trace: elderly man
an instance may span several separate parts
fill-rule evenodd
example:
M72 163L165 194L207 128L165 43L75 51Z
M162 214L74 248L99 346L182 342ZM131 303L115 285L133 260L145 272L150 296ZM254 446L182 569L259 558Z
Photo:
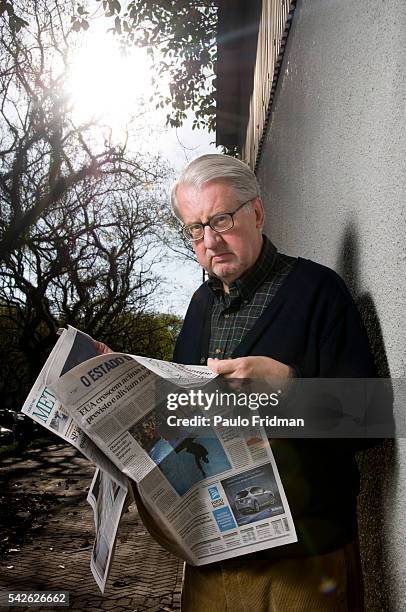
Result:
M246 164L229 156L214 154L200 157L187 166L172 189L172 203L175 214L183 224L183 233L192 244L198 261L208 274L208 279L194 294L175 348L174 361L187 364L206 364L217 374L231 378L343 377L368 377L376 375L366 334L357 310L343 281L331 270L308 260L282 255L262 232L264 223L264 210L256 177ZM356 500L358 490L358 475L354 455L357 445L339 440L281 440L272 440L272 447L297 530L299 542L200 568L186 565L183 595L183 609L191 612L241 610L287 612L363 611L362 575L357 544Z

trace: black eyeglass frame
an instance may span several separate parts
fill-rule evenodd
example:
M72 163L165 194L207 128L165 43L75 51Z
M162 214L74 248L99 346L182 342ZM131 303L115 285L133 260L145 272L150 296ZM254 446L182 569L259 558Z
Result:
M190 224L181 226L181 231L186 239L192 242L195 242L204 239L204 228L208 226L217 233L222 233L231 230L234 226L234 215L244 206L250 202L255 199L256 195L248 200L239 205L234 211L230 212L226 211L217 213L210 218L207 223L201 223L197 222ZM212 225L212 221L217 217L227 215L231 218L231 223L230 227L220 230L215 229ZM202 230L202 236L198 238L192 238L187 229L193 226L200 226Z

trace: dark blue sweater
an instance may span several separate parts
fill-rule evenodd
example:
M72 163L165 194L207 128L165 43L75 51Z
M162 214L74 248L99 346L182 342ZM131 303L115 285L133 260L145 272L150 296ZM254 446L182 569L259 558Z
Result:
M294 367L300 377L348 378L362 378L375 377L376 373L365 329L354 302L343 280L333 270L310 261L299 258L273 300L233 353L233 357L253 355L267 356ZM326 553L352 540L356 535L356 497L359 491L359 477L354 455L356 445L340 439L273 439L272 448L296 526L299 542L256 554L257 558L278 558L288 556L303 556ZM211 308L213 295L205 282L193 296L175 347L174 362L188 364L206 364L210 335Z

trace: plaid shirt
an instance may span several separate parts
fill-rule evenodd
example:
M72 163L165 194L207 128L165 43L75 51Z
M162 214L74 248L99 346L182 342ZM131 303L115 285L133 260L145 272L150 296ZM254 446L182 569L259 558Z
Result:
M214 294L214 299L211 317L211 333L209 349L209 357L224 359L230 358L233 352L245 335L252 327L276 294L297 259L278 253L276 248L264 235L264 243L259 257L254 267L230 285L228 294L223 291L222 282L213 276L208 281L208 286Z

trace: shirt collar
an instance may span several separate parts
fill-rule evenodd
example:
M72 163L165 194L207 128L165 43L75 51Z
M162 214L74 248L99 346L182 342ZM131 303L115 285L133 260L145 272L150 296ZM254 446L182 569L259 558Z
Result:
M259 256L253 267L248 270L239 278L234 281L229 287L229 295L232 301L236 299L245 301L249 301L256 291L268 277L271 272L277 256L277 249L267 237L263 234L263 245ZM223 286L221 280L213 276L207 281L209 287L212 291L217 299L222 299L224 296Z

